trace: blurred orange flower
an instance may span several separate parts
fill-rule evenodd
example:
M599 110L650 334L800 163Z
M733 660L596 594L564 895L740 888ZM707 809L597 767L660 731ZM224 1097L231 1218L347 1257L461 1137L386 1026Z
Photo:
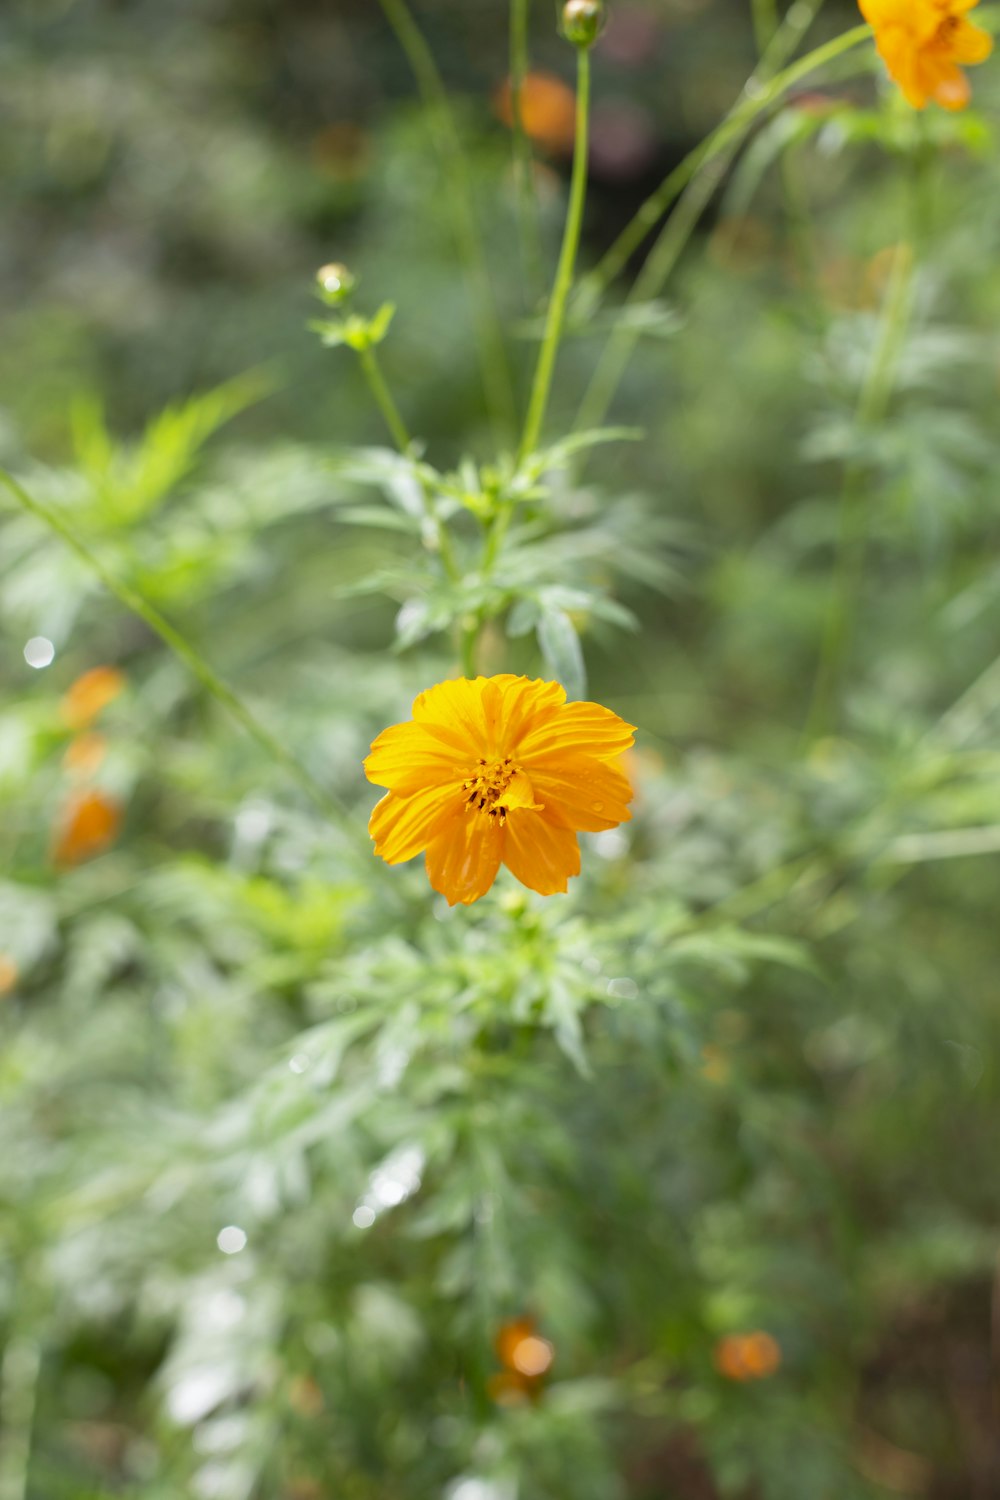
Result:
M532 72L525 77L520 94L520 115L524 133L535 143L556 154L569 154L573 151L576 125L576 100L574 91L556 76L541 72ZM496 112L501 121L509 127L513 127L513 92L509 78L497 90L494 101Z
M7 995L15 988L19 975L17 964L6 954L0 953L0 997Z
M552 1343L538 1334L535 1320L524 1317L503 1324L496 1335L495 1348L500 1363L505 1367L503 1371L492 1376L488 1386L491 1397L501 1405L514 1405L537 1396L554 1360L555 1351Z
M66 868L75 866L101 854L114 843L121 825L122 813L120 804L96 789L90 789L73 795L63 807L55 832L52 852L54 861L58 866Z
M776 1373L781 1363L781 1350L776 1340L768 1333L759 1330L746 1334L727 1335L718 1341L715 1348L715 1364L720 1373L729 1380L743 1382L766 1378Z
M100 666L91 669L81 675L69 688L62 701L62 713L64 719L71 729L78 730L86 727L111 703L118 698L124 689L126 681L124 674L118 669L108 666Z
M989 34L966 19L966 14L977 6L980 0L859 0L861 12L874 30L877 48L890 74L911 106L921 110L931 100L950 110L960 110L969 104L972 89L961 67L983 62L991 53L994 44Z
M75 736L70 742L63 757L63 767L72 777L86 778L93 775L103 762L107 751L107 742L104 736L96 732L89 732Z

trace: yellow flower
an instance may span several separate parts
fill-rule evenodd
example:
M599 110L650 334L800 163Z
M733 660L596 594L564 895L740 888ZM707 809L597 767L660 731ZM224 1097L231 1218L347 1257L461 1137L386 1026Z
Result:
M961 66L984 62L994 47L990 35L965 18L980 0L859 0L861 12L874 29L877 48L890 74L912 107L921 109L931 100L953 111L968 105L972 92Z
M377 737L364 764L368 780L389 790L374 809L368 826L378 854L389 864L402 863L425 850L429 883L453 905L474 903L492 886L501 862L527 887L545 895L566 891L568 878L580 872L577 831L604 831L630 819L631 786L618 761L633 742L633 728L608 709L590 702L568 702L560 685L508 675L447 681L420 694L413 705L413 721L388 728Z

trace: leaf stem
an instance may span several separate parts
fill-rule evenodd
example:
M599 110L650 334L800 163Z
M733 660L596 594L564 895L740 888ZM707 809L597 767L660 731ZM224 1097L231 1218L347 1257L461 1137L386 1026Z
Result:
M585 208L589 149L589 115L591 70L589 50L580 46L577 50L577 88L575 146L568 208L559 260L547 311L545 326L534 377L518 458L519 465L533 452L541 434L550 393L553 374L563 330L567 302L573 282Z
M0 480L22 507L62 540L122 605L140 618L184 664L210 695L216 699L270 758L283 767L318 807L333 821L350 829L351 823L345 808L260 721L239 695L221 678L188 640L137 590L114 574L61 514L31 494L5 470L0 469Z

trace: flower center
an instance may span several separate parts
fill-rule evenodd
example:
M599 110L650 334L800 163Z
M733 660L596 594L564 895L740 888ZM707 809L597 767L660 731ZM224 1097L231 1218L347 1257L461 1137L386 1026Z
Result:
M463 788L467 793L466 812L476 811L486 813L503 825L506 820L508 809L504 800L512 781L518 774L518 767L513 763L512 757L508 756L490 763L484 758L480 759L473 774L463 782Z

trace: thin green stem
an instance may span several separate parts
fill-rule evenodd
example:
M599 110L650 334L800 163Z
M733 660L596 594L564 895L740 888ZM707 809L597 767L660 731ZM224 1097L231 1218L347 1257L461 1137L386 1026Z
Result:
M411 437L397 405L386 382L373 346L359 348L359 360L369 388L397 448L403 454L408 453L411 445Z
M872 30L864 24L817 48L782 71L775 71L787 55L796 47L818 11L822 0L808 0L792 9L761 62L741 92L740 98L717 127L674 168L641 206L587 278L580 289L591 307L596 304L697 173L735 142L739 146L759 117L799 82L869 38Z
M37 1343L15 1332L9 1340L0 1365L0 1414L3 1426L3 1440L0 1444L0 1500L26 1500L29 1489L29 1475L39 1376L41 1365L41 1352Z
M589 149L589 116L591 71L589 49L580 46L577 50L577 88L575 145L568 207L561 250L547 313L519 454L521 464L535 448L541 434L551 389L552 379L564 325L567 302L573 282L585 208Z
M806 731L809 741L831 732L842 674L850 647L864 571L870 501L867 482L870 472L867 454L863 453L849 463L845 471L839 508L839 529L833 590L825 625L819 664ZM885 415L891 398L899 355L910 319L915 259L912 244L902 241L896 249L873 349L856 408L855 425L863 444Z
M374 346L359 348L359 361L374 399L398 450L405 457L411 456L412 438L384 377ZM455 582L461 577L449 534L437 513L432 496L425 481L421 477L419 484L425 515L435 547L450 578Z
M510 91L514 189L516 199L526 302L530 302L541 282L541 249L533 175L533 161L531 147L525 128L522 109L525 82L529 69L528 26L531 0L510 0Z
M443 168L443 177L458 250L463 263L477 335L477 346L481 377L495 433L499 441L515 429L516 413L506 349L488 269L475 216L470 179L463 149L449 104L447 92L432 53L405 0L380 0L382 9L408 59L428 115Z
M635 306L659 296L682 255L704 211L754 121L796 83L870 37L870 28L865 24L814 50L762 87L744 107L734 110L713 134L685 160L667 182L678 191L680 201L660 233L624 305L583 400L574 430L588 429L602 424L641 333L630 313ZM595 282L585 288L588 299L593 296L593 286L601 287L610 263L607 256L596 274ZM636 242L645 237L644 229Z
M115 575L61 514L31 494L5 470L0 469L0 480L22 507L62 540L123 606L141 619L184 664L210 695L220 703L267 755L287 772L332 821L351 827L346 810L258 719L245 702L214 670L189 641L147 600L130 585Z
M756 48L760 56L764 54L779 26L779 18L776 0L752 0L752 16Z

